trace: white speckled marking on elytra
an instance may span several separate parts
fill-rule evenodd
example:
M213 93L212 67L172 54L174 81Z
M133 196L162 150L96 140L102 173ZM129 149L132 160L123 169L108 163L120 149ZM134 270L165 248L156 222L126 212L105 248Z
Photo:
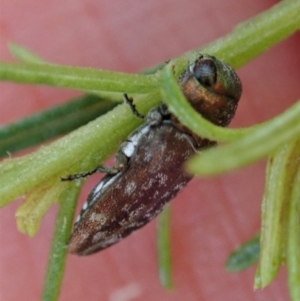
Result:
M94 243L98 242L98 241L103 239L104 238L105 240L105 234L104 236L103 232L100 231L98 232L93 236L92 241Z
M113 244L119 241L121 238L116 235L113 235L112 237L104 241L95 241L96 242L95 243L86 249L80 254L85 255L92 253L96 250L100 248L105 248L112 244ZM106 238L108 234L105 232L103 233L102 231L102 235L103 234ZM94 239L96 240L97 236L96 235L98 234L95 234L93 238L94 241Z
M118 222L119 225L123 227L123 226L127 224L128 222L126 218L123 219L119 221Z
M154 182L154 179L151 178L147 181L149 182L144 182L141 187L141 190L146 190L150 189Z
M159 178L159 183L160 185L164 185L166 182L168 178L168 176L166 174L160 173L157 175L158 180Z
M119 241L121 238L116 234L117 235L113 235L109 238L104 241L102 241L98 244L103 245L107 245L105 246L112 244L113 244ZM96 235L98 234L95 234L93 238L93 239L95 238L96 240ZM104 233L105 237L107 236L107 233Z
M81 209L85 211L88 207L88 202L85 202L82 207L83 208Z
M179 191L180 190L185 186L185 183L181 183L177 184L174 188L174 189Z
M121 209L121 211L128 212L129 208L130 208L129 204L125 204Z
M162 195L162 198L166 198L172 193L170 191L166 191L165 194Z
M96 193L99 191L100 191L104 184L101 180L94 189L93 192Z
M84 243L89 236L89 234L87 233L82 233L80 236L80 243Z
M132 141L132 144L133 142L134 146L137 146L139 144L139 140L148 132L150 131L150 126L148 125L144 127L140 130L136 132L135 133L132 137L131 135L128 140Z
M144 207L142 206L139 207L134 210L129 212L129 220L136 217L138 215L139 215L140 212L143 211Z
M128 142L124 142L124 144L123 144L121 149L124 154L129 158L132 156L135 150L135 146L133 142L131 141L126 141Z
M136 182L132 181L130 182L126 185L125 192L125 194L130 195L132 192L136 190L137 186Z
M80 221L81 217L81 215L78 215L75 221L75 223L78 223Z
M151 152L146 152L144 159L146 162L150 162L151 161L153 157L153 153Z
M165 152L166 148L166 145L165 144L161 144L160 148L161 152Z
M153 199L157 198L158 196L159 198L160 192L159 191L155 191L154 196L153 194Z
M110 183L113 183L115 181L119 174L116 174L115 176L110 179L110 180L105 183L104 182L103 188L107 187L108 186L112 184Z
M169 162L173 160L173 155L171 156L172 155L167 155L165 158L165 162Z
M89 204L89 206L92 206L98 199L99 201L100 195L98 193L102 191L100 190L105 188L115 181L119 174L116 174L116 175L109 180L110 181L105 182L105 183L101 180L96 187L92 192L92 196L91 200Z
M107 220L106 216L103 214L93 212L89 218L90 221L93 222L97 222L102 225L105 224L105 223Z

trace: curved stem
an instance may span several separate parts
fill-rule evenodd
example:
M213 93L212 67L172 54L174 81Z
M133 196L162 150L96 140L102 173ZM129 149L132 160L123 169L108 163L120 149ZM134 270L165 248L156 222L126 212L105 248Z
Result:
M157 78L153 75L143 75L123 73L97 69L45 64L27 63L10 63L2 62L0 65L0 79L3 81L9 81L19 83L23 83L42 84L50 86L69 88L89 92L98 92L105 91L135 93L146 93L153 92L157 87Z

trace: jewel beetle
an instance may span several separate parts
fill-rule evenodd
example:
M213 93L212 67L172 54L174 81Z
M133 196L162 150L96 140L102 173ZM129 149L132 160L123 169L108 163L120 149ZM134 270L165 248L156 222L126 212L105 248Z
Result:
M70 180L89 175L95 172L105 172L106 174L89 195L74 226L68 246L68 252L80 255L88 255L111 246L146 224L159 214L167 203L193 178L183 170L183 163L198 151L216 144L216 142L205 139L196 135L180 123L176 117L169 112L167 106L163 103L149 111L143 124L130 134L128 138L121 144L116 154L114 167L105 167L101 166L92 171L82 174L68 176L61 180ZM179 84L184 95L197 112L213 123L220 126L227 126L230 122L234 115L242 92L242 85L233 68L212 56L199 54L196 60L189 65L179 78ZM143 118L136 110L130 98L125 94L125 99L137 117Z

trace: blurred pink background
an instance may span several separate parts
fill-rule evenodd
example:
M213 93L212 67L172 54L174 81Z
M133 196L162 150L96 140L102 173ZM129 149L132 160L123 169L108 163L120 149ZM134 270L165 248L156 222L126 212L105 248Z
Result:
M254 267L239 274L230 274L225 271L223 265L229 253L238 245L252 236L260 228L260 207L263 190L265 161L221 177L206 179L194 179L172 204L172 248L174 291L168 292L159 285L156 256L155 221L117 245L90 257L82 258L73 255L68 257L60 300L73 301L85 300L132 301L162 300L167 301L230 301L234 300L253 301L267 300L278 301L287 300L286 270L282 269L276 281L263 291L253 292ZM28 0L2 0L0 12L1 60L12 60L7 49L7 43L11 41L27 47L46 59L60 64L85 66L129 72L136 72L205 44L229 32L239 23L272 6L279 1L264 0L256 1L154 0L148 1L68 0L64 1ZM248 126L268 119L282 112L298 99L300 94L299 76L300 64L299 52L300 42L299 33L276 46L238 71L244 86L242 99L232 126ZM14 214L20 200L0 210L1 233L0 266L0 301L39 300L41 292L56 210L54 207L48 212L36 237L30 239L16 230ZM8 83L1 83L1 97L0 124L7 123L62 102L80 93L74 91ZM82 190L81 204L93 185L98 181L99 175L95 175Z

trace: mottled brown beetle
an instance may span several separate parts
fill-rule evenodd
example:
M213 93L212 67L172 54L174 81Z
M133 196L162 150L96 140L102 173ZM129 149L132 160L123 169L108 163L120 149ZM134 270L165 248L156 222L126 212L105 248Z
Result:
M199 137L181 124L175 116L169 113L165 104L154 108L147 114L145 123L138 128L121 144L117 153L115 166L111 168L101 166L90 172L66 177L61 180L70 180L89 175L95 172L106 172L106 174L89 195L74 226L68 248L69 252L81 255L87 255L104 249L116 243L134 231L145 225L160 213L165 205L191 180L192 176L185 173L182 167L184 162L194 154L197 150L212 146L215 142ZM187 99L194 108L207 119L217 125L224 126L228 125L234 115L241 93L241 82L232 68L214 57L200 54L196 61L189 65L179 79L180 86ZM125 99L130 105L134 113L140 117L130 99L125 94Z

